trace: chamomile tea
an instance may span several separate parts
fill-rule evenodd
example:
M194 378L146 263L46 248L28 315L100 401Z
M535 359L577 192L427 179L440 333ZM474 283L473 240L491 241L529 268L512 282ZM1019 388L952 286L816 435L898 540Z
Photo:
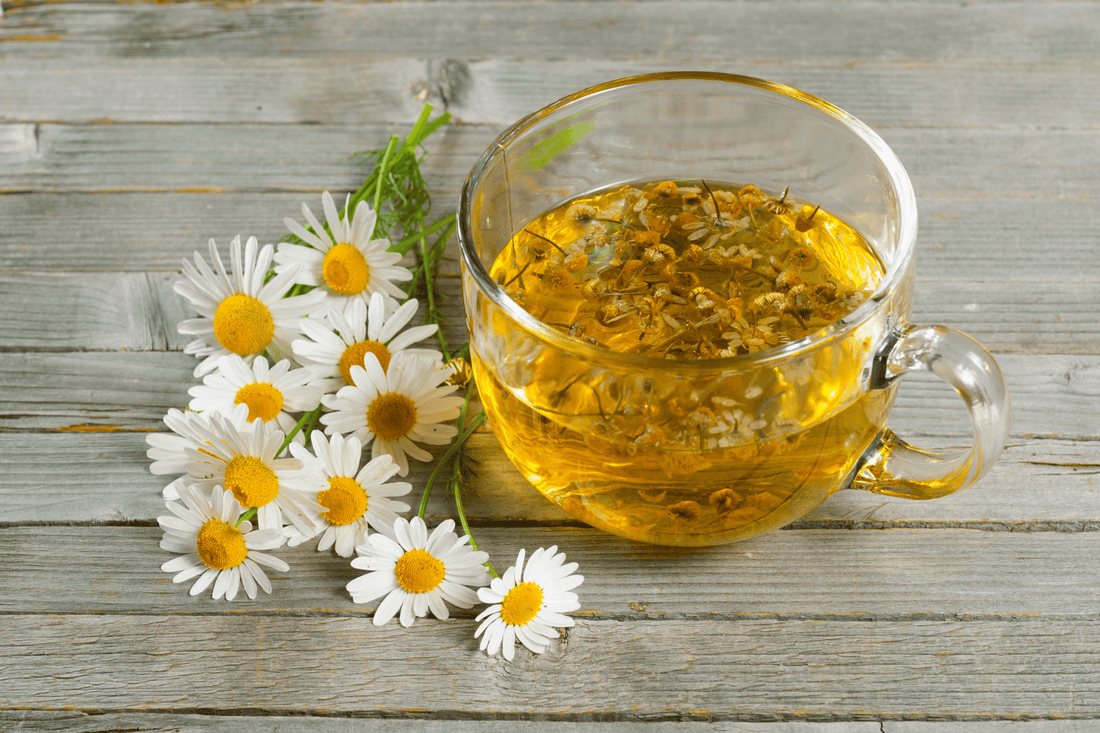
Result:
M696 369L700 362L768 352L824 329L862 304L885 274L880 260L859 233L833 214L781 192L766 193L753 185L667 180L616 186L565 202L519 229L495 259L489 274L520 307L562 335L614 353L643 357L612 374L510 330L499 312L489 319L483 345L472 353L480 395L505 452L537 488L584 522L623 536L656 544L709 545L758 533L799 518L836 488L884 426L894 390L858 390L863 350L845 339L795 360L777 360L771 367L715 372Z

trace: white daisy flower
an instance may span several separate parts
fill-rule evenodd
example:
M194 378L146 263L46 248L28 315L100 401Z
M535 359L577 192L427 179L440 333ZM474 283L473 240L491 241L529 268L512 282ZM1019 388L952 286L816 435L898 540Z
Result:
M540 548L534 551L524 567L524 550L520 549L516 564L489 585L478 590L478 597L484 603L492 605L477 616L476 621L483 621L475 633L475 638L482 635L480 648L492 656L502 648L504 658L511 661L514 657L516 639L534 653L542 653L557 634L554 629L574 626L574 619L563 614L579 609L578 596L571 591L583 582L583 576L573 574L578 567L577 563L564 564L565 556L554 545L548 549Z
M202 384L189 388L192 399L188 407L195 411L228 414L239 404L248 405L248 422L259 419L266 423L272 423L286 434L292 431L298 421L289 414L311 410L317 407L330 382L309 368L292 368L291 362L285 359L271 366L264 357L256 357L250 365L238 355L226 355L218 359L216 371L205 376ZM295 437L304 442L304 436L300 433Z
M181 321L178 327L179 333L198 337L185 347L184 352L203 359L193 372L198 378L214 370L218 356L234 353L249 361L266 350L276 360L292 354L290 342L300 334L297 330L300 319L315 313L325 294L312 292L288 298L284 297L294 283L295 272L288 271L276 276L264 285L274 254L274 246L269 244L260 249L254 236L247 240L242 257L239 235L230 244L231 271L227 272L213 239L208 242L212 269L197 251L194 256L195 264L183 260L184 279L175 283L175 290L195 307L200 317Z
M250 521L240 522L241 506L230 491L218 487L209 495L192 486L184 484L178 490L184 505L173 502L166 504L172 515L158 517L158 523L165 533L160 545L162 549L176 553L186 553L164 563L160 569L174 574L173 583L180 583L199 576L189 592L192 596L200 594L213 584L213 599L233 600L242 584L249 599L256 599L258 587L270 594L272 589L270 582L260 565L284 572L290 569L286 562L262 552L282 546L284 539L280 531L271 529L253 531Z
M437 332L436 324L419 325L402 331L418 310L418 301L411 298L387 318L384 297L375 292L370 299L369 311L366 303L361 300L352 300L345 311L329 310L328 321L303 319L299 326L307 338L292 341L292 347L299 362L316 368L319 374L334 378L336 389L352 382L350 374L351 366L363 366L366 353L374 353L385 372L394 354L412 353L442 361L441 353L433 349L413 349L409 346Z
M240 404L230 414L183 412L171 408L163 421L173 432L189 441L189 445L181 446L184 458L165 457L162 467L176 467L183 465L192 485L208 492L219 486L230 491L243 507L256 509L259 528L283 530L284 518L305 534L315 534L319 529L313 516L324 509L314 501L324 483L311 466L296 458L275 458L285 438L282 432L259 420L247 423L248 405ZM170 499L178 492L178 481L165 489L165 498Z
M394 540L382 533L371 534L366 543L355 548L360 555L350 562L354 568L371 571L347 583L347 588L355 603L365 603L385 596L376 609L373 619L374 625L383 625L399 613L401 625L408 627L430 610L437 619L448 619L447 603L463 608L469 608L478 600L474 588L486 585L490 576L484 565L488 558L488 553L473 550L468 544L469 536L456 537L453 520L445 520L429 536L424 521L416 516L411 522L399 517L394 524Z
M360 468L362 445L358 438L333 435L330 442L319 430L311 434L313 450L322 465L320 473L328 482L328 488L320 492L316 501L326 510L317 520L324 530L317 547L320 552L335 546L336 553L343 557L352 557L356 546L363 544L368 536L368 525L376 531L390 533L399 513L408 511L410 506L391 497L406 496L412 488L408 482L385 483L399 471L399 466L387 455L379 456ZM291 548L311 538L293 527L285 529ZM305 448L292 443L290 450L298 458L308 462L314 456Z
M350 302L357 300L365 302L375 293L382 295L391 311L397 307L398 299L404 299L405 293L393 283L411 280L412 274L407 268L398 265L402 255L388 251L390 243L387 239L371 239L376 225L376 213L366 201L356 205L353 219L345 206L345 217L341 217L330 194L326 190L321 198L330 234L317 220L307 205L303 203L302 212L313 231L307 229L289 217L283 220L291 232L310 246L281 242L274 259L276 274L295 272L294 282L315 287L326 296L327 303L342 311Z
M145 437L148 445L147 456L151 459L150 472L155 475L187 474L194 463L187 450L197 448L195 439L173 432L171 433L151 433ZM238 431L248 429L248 409L243 407L231 411L226 415ZM180 416L189 415L173 408L163 420L170 426L180 420L189 419ZM164 489L164 500L176 500L180 498L173 483Z
M401 354L390 362L388 370L384 371L374 354L368 353L365 358L365 367L352 366L350 372L353 383L341 388L337 393L322 397L322 404L331 410L319 418L328 435L336 433L357 437L365 444L373 438L372 459L388 453L400 467L400 476L408 473L408 456L420 461L429 461L433 456L412 441L434 445L447 445L457 433L456 426L440 424L458 417L463 398L449 395L457 389L456 385L444 383L453 372L438 362L413 355Z

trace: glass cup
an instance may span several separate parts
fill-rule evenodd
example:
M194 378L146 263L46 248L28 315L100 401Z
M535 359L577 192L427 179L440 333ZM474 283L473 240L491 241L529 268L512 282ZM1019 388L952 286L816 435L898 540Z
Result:
M971 485L991 468L1007 437L1010 408L1005 380L991 355L970 337L946 327L910 324L917 219L913 188L900 162L880 137L858 120L826 102L785 86L752 78L685 71L620 79L579 92L529 115L506 130L478 160L462 190L459 217L464 299L474 376L492 428L514 465L540 492L585 523L624 537L662 545L709 546L744 539L798 520L836 491L849 488L915 499L939 498ZM885 272L864 302L841 319L802 338L758 353L709 359L671 359L615 352L567 335L530 315L489 275L494 261L528 223L563 202L614 185L662 179L743 183L822 207L857 231L871 245ZM901 375L928 370L953 386L964 400L972 422L973 446L957 452L921 450L902 441L885 424Z

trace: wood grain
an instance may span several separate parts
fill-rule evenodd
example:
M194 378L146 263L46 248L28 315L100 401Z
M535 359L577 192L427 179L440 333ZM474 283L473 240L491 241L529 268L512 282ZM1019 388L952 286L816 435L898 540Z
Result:
M22 614L6 620L10 642L0 648L0 707L180 711L220 708L245 713L321 714L362 713L409 715L435 711L461 715L555 716L576 720L749 719L881 717L934 718L1049 717L1064 710L1085 718L1100 715L1100 623L1084 617L903 621L769 619L634 621L580 619L563 640L538 657L521 650L511 663L478 652L473 619L421 620L409 631L393 623L377 629L364 617L203 616Z
M191 375L198 360L178 352L143 352L0 353L0 429L45 430L110 427L121 430L164 430L162 419L168 408L184 409L190 400L187 389L201 382ZM1010 389L1013 406L1012 435L1022 439L1060 437L1083 440L1100 440L1089 400L1100 392L1100 356L1001 354L997 358ZM891 426L915 439L923 436L944 437L954 446L969 435L970 426L961 400L949 386L926 374L912 374L903 381L891 417Z
M517 2L298 0L212 2L4 0L0 27L0 559L0 729L52 732L148 731L558 733L1084 733L1100 721L1100 584L1096 477L1100 471L1100 272L1095 223L1100 215L1100 4L1046 0L767 1ZM959 327L992 348L1008 379L1014 410L1010 442L990 475L969 491L929 503L842 490L790 528L723 549L679 551L637 545L584 527L532 490L485 429L468 443L480 467L463 494L477 538L502 570L521 548L558 544L586 575L576 625L540 657L521 649L511 664L478 652L473 609L405 628L371 625L372 604L354 606L343 585L358 573L344 559L306 547L276 550L292 567L274 578L275 594L228 604L190 595L159 569L163 478L149 474L145 438L195 382L175 324L191 311L172 290L183 257L240 233L273 242L305 201L319 212L321 191L354 191L366 174L346 157L406 133L425 101L454 114L454 123L431 138L425 170L439 216L455 209L461 184L480 153L514 119L585 86L633 74L690 68L744 74L786 83L828 100L868 123L896 151L914 181L920 213L914 321ZM959 398L938 382L916 377L903 382L890 424L922 447L963 444L968 426ZM450 259L441 282L451 343L464 341L457 259ZM453 502L436 491L428 506L430 524L454 515ZM418 493L432 466L415 463L409 479Z
M101 58L278 58L293 57L331 59L349 55L382 58L446 58L517 57L639 60L654 59L683 62L725 61L730 62L795 59L842 62L936 61L971 60L1024 62L1095 61L1100 55L1095 41L1100 12L1092 3L987 2L964 5L931 1L884 4L864 1L841 13L829 2L770 3L694 0L677 4L674 10L654 2L637 3L626 10L616 2L520 4L500 1L479 3L479 12L472 13L461 3L406 2L402 3L303 2L289 1L225 6L219 3L127 4L105 15L95 3L15 5L7 12L0 39L4 53L27 58L82 57L90 45ZM782 26L784 33L765 32Z
M1096 511L1096 479L1100 458L1100 445L1095 441L1044 439L1010 442L989 475L972 489L928 503L853 491L838 492L796 525L800 527L876 528L883 527L976 527L1008 531L1046 530L1085 531L1100 529ZM0 455L5 459L0 477L0 502L4 507L4 523L148 523L164 512L161 490L173 478L150 475L144 431L17 433L5 431L0 432ZM468 443L469 454L479 462L477 477L470 477L464 499L468 516L480 523L536 522L554 525L575 524L573 518L538 494L505 458L494 435L479 432ZM433 492L428 514L437 521L454 516L453 500L441 491ZM418 501L433 464L412 463L408 480L413 486L414 503Z
M11 272L67 271L180 271L180 261L198 250L203 252L210 237L225 245L234 235L255 236L263 243L274 242L286 235L285 216L302 222L301 205L306 202L317 215L321 210L320 196L314 193L43 193L0 195L0 216L7 224L0 232L0 270ZM918 281L983 282L1046 283L1058 285L1100 282L1100 265L1093 222L1100 219L1100 199L1040 199L924 196L918 200L919 230L916 257ZM456 192L433 196L432 217L439 218L458 209ZM442 270L451 274L458 273L458 238L452 238ZM1034 239L1038 230L1044 232L1041 240ZM348 171L364 173L348 164Z
M408 718L351 716L255 715L246 717L148 712L105 712L87 713L63 711L23 711L0 712L0 722L7 722L28 733L103 733L116 730L137 733L197 733L201 731L221 731L295 733L306 731L321 733L355 733L381 731L388 733L523 733L534 731L553 733L635 733L643 722L579 722L567 719L541 718L534 720L511 719L446 718L426 719L414 713ZM1087 720L970 720L963 722L885 720L879 721L846 720L842 722L752 722L745 720L717 720L712 717L704 722L688 720L670 721L643 721L647 733L1088 733L1096 728L1094 722Z
M10 319L0 332L0 351L180 350L191 340L176 331L179 321L194 314L190 306L171 289L180 276L167 273L0 273L0 308ZM916 284L913 323L947 325L970 334L994 353L1016 352L1074 356L1100 353L1100 288L1091 283L1033 283L1007 288L1002 283L965 281L927 281ZM452 346L466 341L460 281L455 277L441 277L438 283L440 309L446 319L444 333Z
M845 620L855 618L879 621L990 618L1077 617L1095 623L1100 593L1100 567L1080 560L1100 552L1100 532L986 532L962 529L824 530L786 530L721 548L686 550L642 545L584 527L478 527L474 528L476 540L502 574L522 549L557 546L585 577L577 616L596 619L700 620L768 617ZM307 615L370 616L378 604L354 605L344 586L362 572L332 552L315 552L316 542L271 551L291 565L287 573L271 572L274 593L250 600L243 594L231 603L213 601L209 594L189 596L190 582L175 586L159 566L173 556L157 548L162 532L157 527L42 527L0 528L0 585L8 590L0 599L0 613L89 614L149 613L175 615ZM454 610L461 618L474 618L476 610ZM698 591L703 578L708 586L705 594Z
M0 335L0 349L33 349L37 351L126 350L181 350L191 339L178 334L177 325L181 319L192 317L193 312L173 290L171 285L180 278L173 274L139 273L22 273L15 275L0 273L0 308L5 314L6 321Z
M391 134L405 135L407 128L380 124L295 126L244 124L205 126L190 124L166 125L114 124L92 125L0 124L0 192L266 192L355 190L363 179L346 158L354 152L384 147ZM1100 182L1100 129L1030 129L912 128L895 127L879 131L907 168L918 195L1071 198L1095 198ZM501 126L457 125L444 128L436 135L422 171L435 193L455 192L477 159L502 130Z
M189 59L185 67L175 58L127 58L87 59L77 68L66 58L28 58L16 68L0 67L0 86L10 90L0 101L0 120L8 122L122 123L126 122L215 123L354 124L382 120L412 124L425 101L452 113L455 123L506 125L541 107L584 88L633 75L685 70L684 61L648 57L625 60L542 59L537 56L430 59L375 56L356 48L339 57L235 58L227 65L225 47L209 57ZM1100 102L1090 90L1100 87L1100 70L1092 60L999 62L968 58L938 61L806 60L692 60L691 70L745 75L785 84L827 100L875 127L1091 127L1100 111ZM529 54L539 50L534 38ZM55 94L37 93L45 87Z
M8 723L27 733L105 733L111 729L131 733L197 733L201 731L232 731L242 733L303 733L358 733L378 731L388 733L527 733L534 731L553 733L633 733L638 730L639 722L578 722L571 720L551 719L523 720L515 718L500 720L472 718L445 718L427 719L414 712L407 720L390 716L368 717L358 714L351 716L265 715L230 718L217 715L179 714L154 712L117 712L103 713L16 711L8 713L0 711L0 723ZM841 723L716 721L668 721L646 722L645 729L648 733L883 733L879 723L847 721ZM1082 729L1067 727L1075 723L1066 722L1054 724L1062 727L1044 727L1047 723L1031 724L1034 730L1018 726L1005 728L1008 733L1076 733Z

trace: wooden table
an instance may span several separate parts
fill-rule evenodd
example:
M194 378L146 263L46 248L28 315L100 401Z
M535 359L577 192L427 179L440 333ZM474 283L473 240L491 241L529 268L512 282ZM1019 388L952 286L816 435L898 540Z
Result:
M4 0L0 40L0 724L3 730L461 731L648 731L1067 733L1100 727L1100 433L1100 5L1089 2L791 2L691 0L680 2L104 2ZM485 432L470 443L483 471L466 493L478 539L503 569L520 549L558 543L585 576L577 625L541 657L521 649L512 663L478 652L472 610L450 619L372 627L371 607L353 605L343 585L357 574L343 559L305 547L278 552L293 568L275 578L274 594L227 603L190 595L159 570L163 479L149 474L145 440L170 407L185 407L194 365L175 326L190 311L172 289L183 259L213 236L223 246L237 233L275 242L304 200L319 212L321 191L354 191L364 175L347 156L405 134L426 100L454 115L453 123L429 140L426 169L438 216L455 208L460 185L476 157L510 121L578 88L637 73L687 68L749 74L795 86L839 105L875 128L896 151L914 180L921 215L915 321L950 325L972 334L995 353L1011 387L1015 420L1001 461L976 488L926 504L843 491L790 529L719 550L675 552L629 544L578 525L528 488ZM906 380L895 422L922 445L965 444L968 429L961 401L938 382ZM444 271L454 343L462 341L455 262ZM454 513L442 497L429 508L432 524Z

